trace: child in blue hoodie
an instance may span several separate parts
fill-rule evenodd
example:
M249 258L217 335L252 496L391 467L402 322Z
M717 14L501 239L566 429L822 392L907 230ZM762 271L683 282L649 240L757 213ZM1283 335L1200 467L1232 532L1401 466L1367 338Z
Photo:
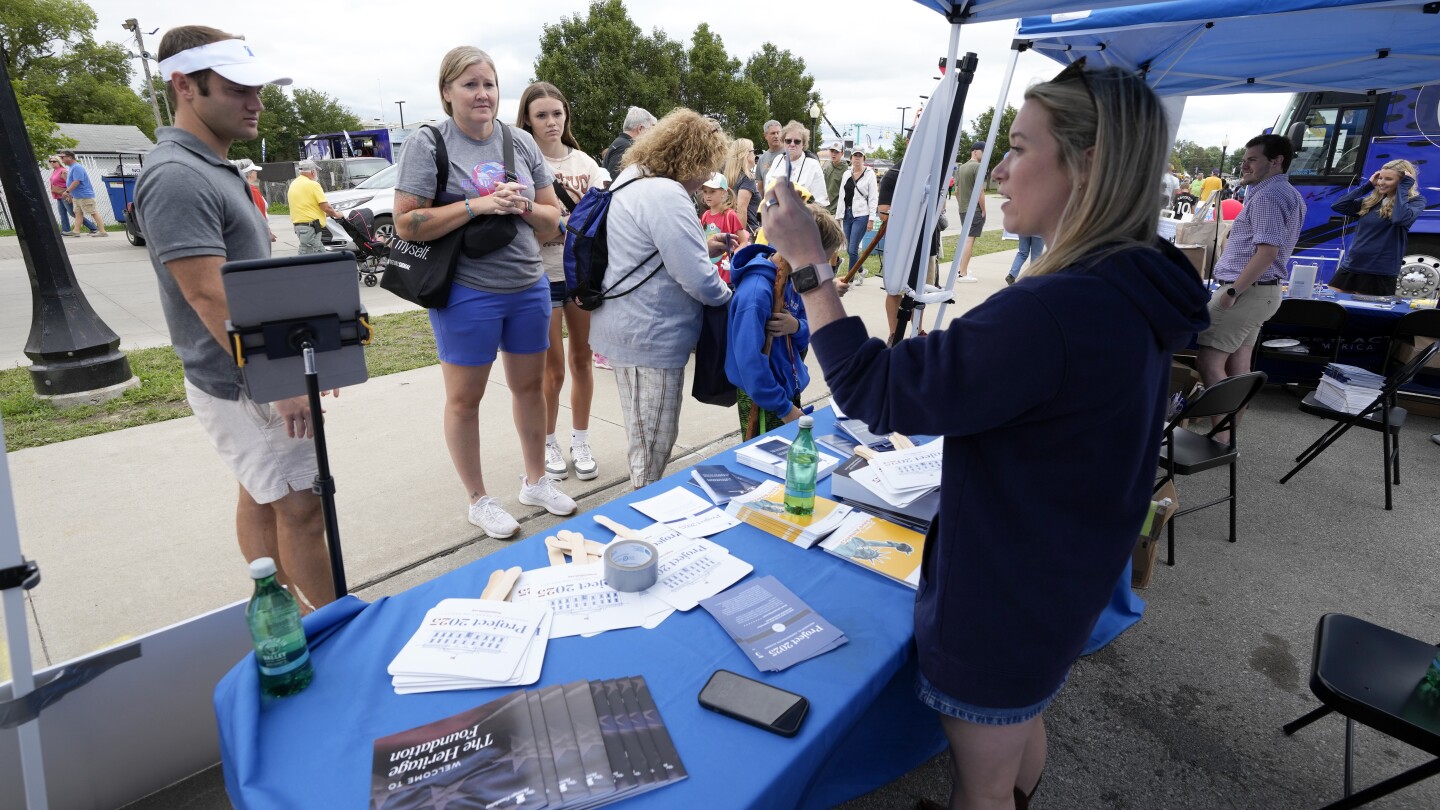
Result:
M737 387L739 419L745 440L800 417L800 394L809 383L809 374L803 359L809 344L809 331L801 298L787 281L783 286L783 308L775 310L776 279L782 271L787 278L791 269L786 260L768 245L751 245L734 254L731 271L734 294L730 303L725 369L727 378ZM809 206L820 231L822 246L832 262L844 243L844 235L834 217L821 206ZM769 339L768 358L764 348Z

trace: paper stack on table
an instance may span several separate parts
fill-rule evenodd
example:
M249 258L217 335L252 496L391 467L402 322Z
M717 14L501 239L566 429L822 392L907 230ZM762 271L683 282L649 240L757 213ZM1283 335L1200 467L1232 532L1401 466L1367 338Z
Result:
M700 602L740 647L758 670L776 672L832 650L848 642L845 634L818 614L773 576L765 576L743 584Z
M787 458L791 441L783 437L774 436L765 438L755 444L735 449L736 461L782 480L786 477ZM831 454L819 451L816 481L824 480L842 460Z
M493 600L451 598L444 600L428 612L420 627L387 667L396 693L401 694L532 684L539 679L551 628L552 614L546 605L537 603L523 605Z
M832 554L915 589L918 585L925 542L925 535L873 516L858 512L849 516L831 535L821 542L821 547Z
M784 502L785 487L781 482L767 482L749 493L732 499L726 507L727 512L744 522L803 548L808 548L831 531L852 511L850 507L819 496L814 497L813 514L806 516L788 514L785 509Z
M692 479L716 505L724 505L732 498L753 490L761 482L733 472L723 465L715 464L701 464L692 468Z
M547 606L554 614L549 637L556 638L579 635L592 635L611 630L633 627L653 628L674 612L674 608L650 591L627 593L614 590L605 582L603 561L589 564L556 566L522 572L513 592L512 599L516 604L538 604Z
M1378 397L1386 379L1380 375L1362 368L1330 362L1325 368L1315 392L1315 398L1323 405L1335 410L1351 414L1358 414Z
M943 460L943 439L937 439L916 447L877 453L868 466L879 475L881 484L890 492L896 495L892 502L898 503L907 497L911 500L940 485Z
M539 808L581 810L607 805L687 778L687 771L643 677L633 676L602 681L581 681L512 693L462 713L374 740L369 806L374 810L417 807L488 808Z
M655 545L660 554L657 583L645 592L654 595L681 612L691 610L702 600L717 594L740 580L753 570L753 566L730 553L727 549L708 540L689 538L661 523L656 523L640 533L641 538Z
M630 504L635 509L655 521L663 523L681 533L693 538L704 538L739 524L736 520L705 499L682 487L677 487L660 495Z

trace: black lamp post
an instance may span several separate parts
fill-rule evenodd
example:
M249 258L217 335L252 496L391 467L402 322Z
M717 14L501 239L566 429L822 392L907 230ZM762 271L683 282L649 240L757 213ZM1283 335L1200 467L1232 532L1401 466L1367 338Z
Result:
M902 138L905 136L905 125L906 115L912 107L908 106L901 106L896 108L901 111L901 116L900 133Z
M403 131L405 128L404 124L403 111L403 107L406 101L403 100L395 102L399 109L400 125L400 129Z
M96 314L82 292L60 238L57 223L51 214L49 194L42 181L8 71L8 55L0 48L0 146L0 183L12 205L14 224L32 288L32 324L24 352L33 364L29 368L35 391L42 396L62 398L104 391L109 397L137 384L125 355L118 350L120 339Z

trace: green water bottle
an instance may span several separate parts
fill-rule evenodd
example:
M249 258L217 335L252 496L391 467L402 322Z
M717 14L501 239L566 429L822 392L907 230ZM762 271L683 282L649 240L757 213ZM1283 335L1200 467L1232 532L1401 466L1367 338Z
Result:
M791 515L808 516L813 514L814 508L819 454L812 434L813 418L809 415L802 415L799 419L799 434L788 450L787 461L784 504L786 512Z
M250 562L250 574L255 583L255 589L246 609L246 616L254 646L262 691L268 696L283 697L301 692L311 683L314 673L297 604L292 595L277 582L275 562L270 557L263 557Z

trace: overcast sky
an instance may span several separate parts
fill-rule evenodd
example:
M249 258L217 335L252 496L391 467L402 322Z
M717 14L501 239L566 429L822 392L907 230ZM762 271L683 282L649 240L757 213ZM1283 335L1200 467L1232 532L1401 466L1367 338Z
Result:
M443 52L458 44L485 48L497 62L502 95L501 117L513 122L520 92L532 75L542 26L588 10L585 0L551 0L472 3L469 21L463 4L418 7L390 1L354 0L319 7L269 0L202 6L167 0L89 0L99 16L97 38L125 42L122 20L135 16L146 33L146 48L154 53L166 28L189 24L206 24L244 35L255 50L289 71L297 84L329 93L360 116L398 122L396 100L405 100L404 113L407 123L440 115L436 75ZM935 87L936 64L948 47L949 26L940 15L908 0L849 0L796 4L788 18L783 10L755 13L764 4L732 7L749 13L722 13L724 5L683 3L672 0L626 0L630 16L643 31L662 28L670 38L688 43L697 24L706 21L741 62L767 41L804 59L833 123L898 127L903 106L914 108ZM1273 123L1287 97L1275 94L1190 98L1177 137L1215 146L1228 135L1232 149ZM959 50L977 52L980 65L963 114L966 123L995 103L1005 72L1014 22L964 26ZM1059 65L1029 51L1020 56L1008 101L1018 107L1025 87L1058 71Z

